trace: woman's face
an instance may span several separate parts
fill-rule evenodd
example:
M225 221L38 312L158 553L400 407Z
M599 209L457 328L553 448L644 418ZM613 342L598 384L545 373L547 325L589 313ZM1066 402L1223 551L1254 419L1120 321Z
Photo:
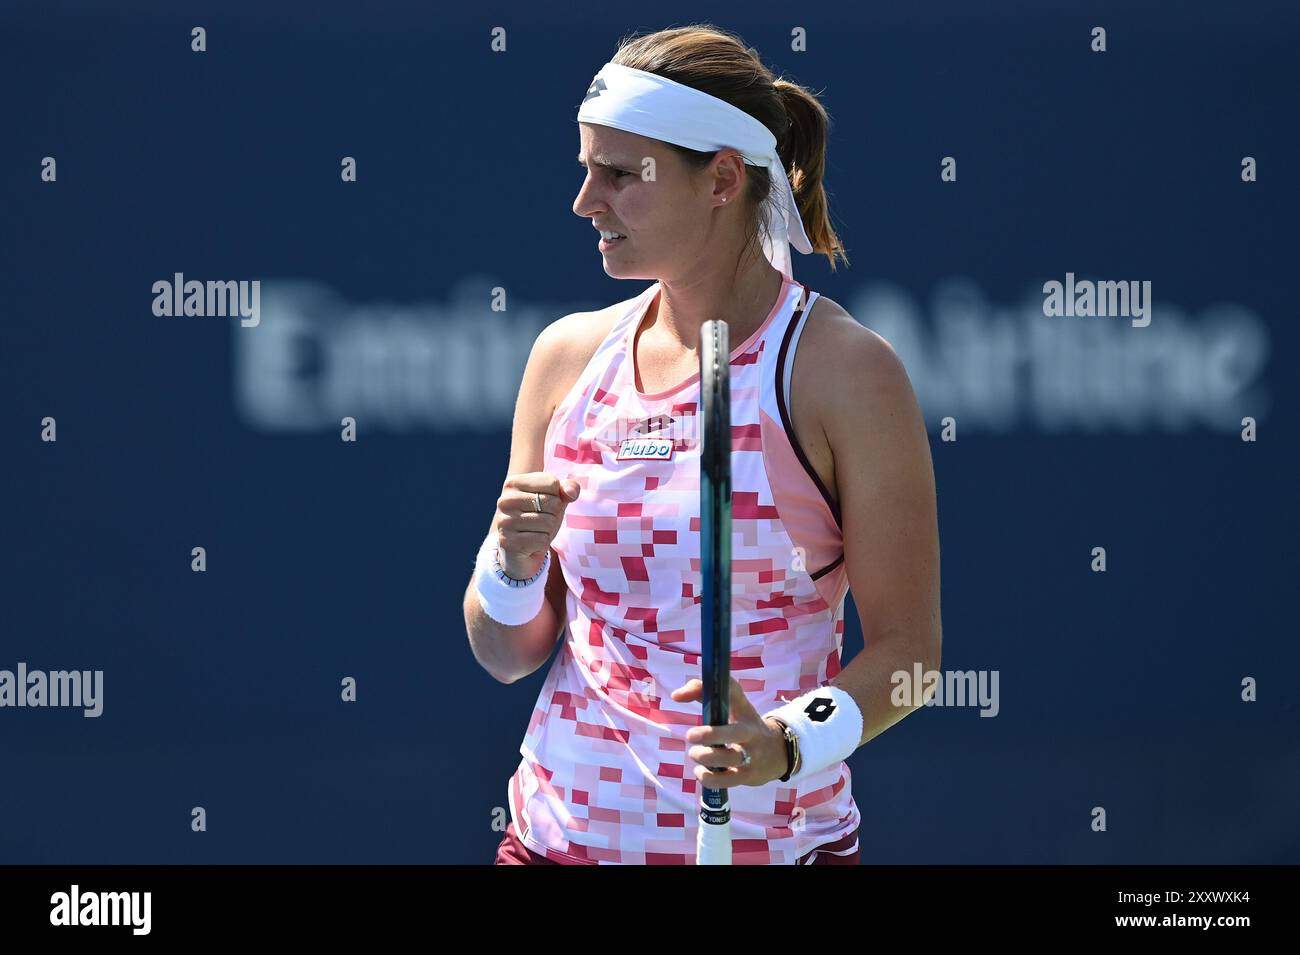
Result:
M598 246L607 275L625 279L657 279L679 275L699 264L713 218L707 212L712 207L709 175L689 169L676 153L663 142L619 129L581 122L579 162L586 165L586 177L573 204L574 213L593 222L592 243ZM618 232L627 237L610 243L601 242L597 229Z

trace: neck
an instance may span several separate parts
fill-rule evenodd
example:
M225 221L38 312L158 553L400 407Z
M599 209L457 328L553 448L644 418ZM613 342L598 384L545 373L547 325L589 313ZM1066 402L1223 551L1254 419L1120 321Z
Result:
M666 335L678 341L684 349L697 349L703 322L720 318L728 323L731 347L735 348L759 328L775 304L784 280L782 273L760 254L757 261L749 261L738 271L734 283L730 274L714 269L704 270L680 280L660 280L661 290L652 306L644 331L654 328L656 335Z

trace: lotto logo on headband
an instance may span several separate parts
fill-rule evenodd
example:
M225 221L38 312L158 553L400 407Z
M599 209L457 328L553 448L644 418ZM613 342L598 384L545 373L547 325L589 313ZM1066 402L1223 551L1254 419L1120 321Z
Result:
M670 438L627 438L621 442L616 460L620 461L631 460L671 460L674 453L674 441Z
M582 102L584 103L588 100L597 96L607 87L603 79L596 77L590 86Z

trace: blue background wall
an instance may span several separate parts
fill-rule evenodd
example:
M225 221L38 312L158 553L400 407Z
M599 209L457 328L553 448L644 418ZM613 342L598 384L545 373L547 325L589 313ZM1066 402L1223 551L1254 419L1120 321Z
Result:
M545 323L640 291L604 275L588 224L570 210L578 187L576 103L622 34L709 19L741 34L775 70L819 91L834 120L826 181L853 267L832 274L821 257L796 257L796 276L893 341L907 365L930 424L941 525L945 670L998 670L1000 715L937 707L915 713L851 757L865 862L1300 862L1299 652L1290 612L1296 588L1295 161L1300 19L1293 4L888 3L874 6L664 3L645 6L350 4L22 3L0 12L3 505L0 669L103 669L104 715L87 720L75 709L0 709L0 862L488 862L501 833L492 829L543 674L503 687L474 664L464 633L460 599L506 470L510 413L527 348ZM1077 276L1152 281L1157 310L1148 329L1115 319L1049 319L1041 313L1041 283ZM153 316L151 284L173 276L263 281L262 322ZM357 416L358 443L338 440L342 415ZM359 182L340 182L340 157L357 157ZM193 25L208 28L208 53L189 51ZM958 182L939 182L941 157L957 158ZM1259 441L1239 440L1242 416L1258 418ZM58 183L39 181L42 157L58 159ZM343 677L358 679L359 702L339 702ZM1259 182L1241 182L1241 157L1258 159ZM1090 572L1092 547L1107 547L1109 571ZM190 832L191 807L207 808L208 832ZM189 571L194 545L208 549L207 573ZM1107 808L1108 832L1090 831L1091 807ZM44 416L58 419L58 443L39 440ZM792 27L808 29L808 52L790 51ZM1259 702L1240 701L1245 676L1259 680ZM492 27L507 28L507 53L490 51ZM1088 49L1096 25L1108 29L1107 53ZM862 646L851 610L845 661ZM939 420L957 419L958 441L940 441ZM508 311L489 309L491 287L507 289Z

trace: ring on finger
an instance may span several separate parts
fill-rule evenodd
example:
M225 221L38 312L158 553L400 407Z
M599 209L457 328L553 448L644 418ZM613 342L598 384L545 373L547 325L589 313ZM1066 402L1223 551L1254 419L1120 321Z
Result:
M534 492L534 497L535 511L539 513L543 512L543 509L540 492Z

